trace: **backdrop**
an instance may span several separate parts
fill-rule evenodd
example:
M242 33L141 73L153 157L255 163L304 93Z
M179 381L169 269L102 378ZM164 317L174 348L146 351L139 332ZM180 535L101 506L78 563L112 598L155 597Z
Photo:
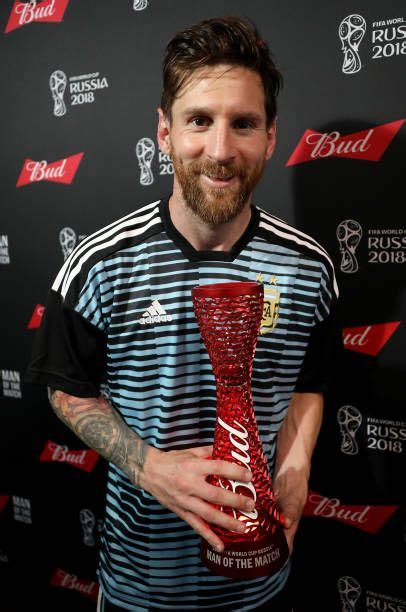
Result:
M175 32L206 17L229 14L247 16L256 21L286 81L279 100L278 147L256 192L255 203L311 234L325 246L335 262L341 294L345 351L331 394L327 397L324 423L314 457L309 498L295 546L296 611L406 611L405 568L406 519L404 478L406 437L405 394L405 286L406 234L403 199L404 184L406 23L403 2L328 0L277 2L273 0L189 1L32 0L28 3L5 1L0 4L2 154L0 244L2 342L0 346L1 451L0 492L0 610L24 610L26 600L54 610L94 610L98 587L95 576L105 493L106 462L70 432L50 409L44 390L22 384L35 332L39 326L48 289L71 249L85 236L138 207L170 193L173 169L170 159L159 151L156 140L157 109L161 88L161 63L165 44Z

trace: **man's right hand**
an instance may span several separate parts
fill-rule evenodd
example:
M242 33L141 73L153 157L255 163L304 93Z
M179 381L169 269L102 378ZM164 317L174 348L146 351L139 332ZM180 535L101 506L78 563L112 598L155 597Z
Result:
M224 460L207 460L212 452L212 446L205 446L178 451L162 451L150 446L147 451L143 469L140 475L140 486L152 495L164 506L176 514L186 522L213 547L220 551L224 549L224 545L220 538L213 531L208 523L219 526L227 530L243 533L245 528L243 523L212 506L212 505L233 507L237 510L251 511L255 508L253 499L209 484L205 478L211 474L215 474L226 479L249 482L253 476L249 470L238 465Z

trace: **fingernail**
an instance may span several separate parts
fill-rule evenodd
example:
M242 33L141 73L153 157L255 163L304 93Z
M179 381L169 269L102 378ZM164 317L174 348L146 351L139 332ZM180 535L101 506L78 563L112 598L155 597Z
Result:
M247 501L245 505L246 509L246 510L250 511L254 510L255 506L255 504L253 500L249 500L251 501Z
M219 545L218 546L214 546L214 547L216 551L216 552L220 553L223 552L223 547Z

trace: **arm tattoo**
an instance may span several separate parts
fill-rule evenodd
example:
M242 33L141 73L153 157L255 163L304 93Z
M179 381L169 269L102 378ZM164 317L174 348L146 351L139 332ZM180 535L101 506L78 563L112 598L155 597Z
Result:
M75 397L48 387L48 396L51 404L58 417L83 441L90 447L95 450L106 459L112 462L124 472L136 487L140 487L140 478L143 468L147 451L149 447L139 436L128 427L116 410L114 410L104 397L92 398L83 398Z

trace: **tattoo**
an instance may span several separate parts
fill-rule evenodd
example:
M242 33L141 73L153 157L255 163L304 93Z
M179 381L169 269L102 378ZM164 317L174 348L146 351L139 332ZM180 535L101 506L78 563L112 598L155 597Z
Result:
M69 395L48 387L48 396L51 404L58 417L83 441L107 460L112 462L124 472L136 487L140 487L140 478L144 466L148 445L135 432L131 430L118 413L107 401L104 397L94 398L80 398Z

